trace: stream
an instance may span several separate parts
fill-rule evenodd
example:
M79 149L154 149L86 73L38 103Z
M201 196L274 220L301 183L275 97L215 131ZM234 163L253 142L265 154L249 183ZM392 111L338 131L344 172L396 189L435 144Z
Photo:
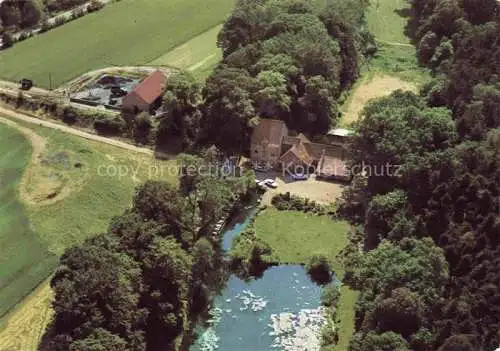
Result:
M190 351L210 351L214 350L223 351L264 351L268 350L287 351L312 351L319 350L320 340L320 330L324 320L320 304L321 288L310 280L303 267L299 265L282 265L269 267L264 273L262 278L246 282L233 275L228 279L226 286L220 295L216 297L210 311L210 318L205 327L198 330L199 336L194 344L190 347ZM223 247L226 251L230 249L233 238L243 231L255 214L255 209L251 209L241 218L237 218L225 230L223 240Z

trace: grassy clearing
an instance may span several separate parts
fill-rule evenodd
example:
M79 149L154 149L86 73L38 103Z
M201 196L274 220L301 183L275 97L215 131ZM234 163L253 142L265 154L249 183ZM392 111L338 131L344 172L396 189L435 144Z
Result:
M55 203L45 204L29 204L22 212L22 206L14 201L16 186L29 157L29 143L27 156L12 154L16 149L12 145L26 145L26 140L21 136L17 136L18 140L2 135L0 147L3 155L0 159L2 172L10 169L2 165L19 162L16 180L10 181L11 186L0 194L5 200L2 204L14 203L16 207L2 206L1 227L18 226L19 230L0 231L0 237L2 248L1 265L2 283L0 293L1 316L18 302L51 273L57 262L57 258L67 248L81 242L91 236L105 231L111 218L122 213L130 204L133 197L135 187L149 178L162 179L175 183L175 161L156 161L150 156L138 154L109 145L87 140L39 126L16 121L16 123L32 130L47 141L47 146L41 157L42 162L29 165L31 173L38 175L26 185L30 191L34 191L45 181L50 184L56 179L63 179L61 192L68 190L65 197ZM16 280L7 278L17 275L21 278ZM30 261L43 263L35 265ZM6 127L1 125L4 132Z
M390 95L394 91L399 89L417 92L417 86L414 84L400 79L400 78L385 74L379 74L375 75L371 75L362 79L360 84L355 87L349 97L348 101L343 107L342 111L343 113L341 122L341 126L348 127L354 122L358 120L360 114L364 106L370 101L374 99Z
M223 25L220 24L197 36L164 55L157 58L149 63L153 65L162 65L173 66L182 69L189 70L194 76L200 80L204 80L212 71L215 66L222 58L221 50L216 46L217 36Z
M45 138L48 142L45 158L50 160L48 164L42 164L41 168L49 168L55 174L66 179L65 186L71 187L71 193L64 200L51 205L38 207L34 206L28 208L29 217L38 234L49 246L54 253L61 254L65 248L79 243L90 236L104 231L112 217L120 214L130 205L136 186L150 178L161 179L175 183L175 161L159 161L150 156L132 153L110 145L84 139L47 128L25 124L39 135ZM69 159L60 165L57 156L63 154ZM47 174L52 173L45 170L36 173ZM78 163L83 165L77 169L74 165Z
M116 65L144 65L160 57L176 47L221 23L231 11L234 0L123 0L107 6L99 12L85 16L48 32L18 43L14 47L0 53L0 77L16 81L23 77L33 78L38 86L49 87L49 73L52 77L52 87L55 87L90 70Z
M329 216L318 216L296 211L279 211L273 208L269 208L257 216L255 223L255 228L257 237L261 238L271 246L273 250L273 260L284 263L307 263L309 257L315 254L322 254L329 258L332 267L338 276L343 276L343 270L341 265L336 259L337 254L348 244L347 234L349 230L348 224L342 221L334 222Z
M409 6L405 0L374 0L370 2L370 6L366 15L367 22L370 32L374 34L377 39L383 41L399 43L409 43L408 39L404 34L404 28L406 23L406 19L400 16L396 11Z
M340 290L341 291L340 296L339 302L337 308L337 319L341 322L337 325L339 333L339 340L337 344L333 347L332 351L343 351L348 350L349 341L355 329L355 305L359 292L355 290L352 290L350 287L343 285Z
M400 78L403 80L410 82L419 87L429 81L431 77L428 70L419 66L416 56L415 48L413 47L387 45L385 44L381 44L376 55L364 69L365 76L368 76L379 73L386 73Z
M18 302L21 294L25 294L35 288L44 278L50 274L57 262L57 257L49 251L47 245L40 240L35 233L28 218L28 214L18 197L18 186L25 168L30 160L31 150L30 144L21 133L10 127L0 124L0 176L1 187L0 192L0 245L1 249L0 254L0 316L7 312L12 306Z

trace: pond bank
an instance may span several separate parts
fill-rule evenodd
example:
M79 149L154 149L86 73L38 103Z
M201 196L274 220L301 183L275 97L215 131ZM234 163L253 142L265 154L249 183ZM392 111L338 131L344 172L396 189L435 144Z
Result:
M322 288L311 281L303 266L296 264L288 265L272 265L264 271L260 279L245 281L233 275L229 277L226 286L213 302L209 319L204 327L197 328L198 338L189 350L202 351L214 350L227 351L279 350L302 351L307 350L311 351L320 349L321 328L325 320L320 300ZM222 246L225 251L230 250L233 239L246 229L257 212L255 207L247 208L231 224L224 233Z

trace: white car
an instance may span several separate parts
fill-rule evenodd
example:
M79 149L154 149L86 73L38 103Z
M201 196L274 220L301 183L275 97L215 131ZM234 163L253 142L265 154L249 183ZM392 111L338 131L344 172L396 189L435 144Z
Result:
M266 190L264 189L266 189L266 185L265 181L261 181L257 179L255 181L256 185L262 189Z
M277 182L272 179L265 179L264 182L264 184L271 188L277 188L278 186Z

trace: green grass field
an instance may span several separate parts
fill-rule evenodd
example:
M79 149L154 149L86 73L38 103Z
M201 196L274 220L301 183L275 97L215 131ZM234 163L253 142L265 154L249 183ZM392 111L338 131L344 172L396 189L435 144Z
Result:
M49 251L47 246L37 236L29 221L27 211L18 198L18 185L31 155L31 146L24 136L14 129L0 123L0 185L0 279L0 316L7 312L9 308L19 301L19 298L33 289L52 272L57 262L57 257Z
M87 140L43 127L16 121L20 125L31 129L47 141L47 148L42 155L44 159L55 160L40 164L34 171L38 185L44 179L56 177L64 178L64 186L70 189L69 195L56 203L43 205L31 205L24 208L19 202L16 195L19 179L28 162L30 154L30 144L20 134L0 124L0 173L3 184L7 184L0 194L0 242L2 249L0 256L0 318L52 272L57 263L57 258L65 249L81 242L89 237L106 231L111 218L122 213L131 203L136 186L150 178L161 179L175 183L175 161L156 161L150 156L138 154L120 149L113 146ZM64 155L67 162L57 164L56 155ZM35 184L27 183L27 189L35 188ZM73 167L78 162L82 167Z
M343 277L343 271L342 266L336 259L336 255L348 244L347 234L349 230L348 224L342 221L334 222L329 216L318 216L296 211L279 211L273 208L268 208L264 212L260 213L256 219L255 224L256 235L266 241L273 248L273 259L279 262L286 263L307 263L309 257L315 254L322 254L328 257L333 269L339 277Z
M221 50L216 46L217 36L223 25L217 25L176 48L149 63L155 65L167 65L176 67L190 71L197 79L202 80L206 78L212 71L215 66L222 58Z
M90 70L116 65L143 65L159 59L173 49L223 22L233 7L234 0L123 0L107 6L99 12L88 15L45 33L16 44L14 47L0 53L0 78L16 81L23 77L32 78L38 86L49 87L49 74L51 75L53 88ZM215 48L215 41L205 44Z
M370 62L369 66L364 68L366 74L379 73L388 73L398 77L406 81L411 82L420 87L431 79L429 71L424 68L419 66L416 56L416 52L414 47L396 46L384 44L380 44L379 49L374 58Z
M359 292L350 288L349 286L343 285L340 289L340 297L337 309L337 319L341 322L337 325L339 333L339 342L333 347L332 351L344 351L348 350L349 341L355 329L355 305Z
M404 28L407 20L401 16L395 11L408 6L407 2L404 0L372 0L368 11L366 17L369 31L379 40L388 42L392 42L406 44L410 42L404 34Z

